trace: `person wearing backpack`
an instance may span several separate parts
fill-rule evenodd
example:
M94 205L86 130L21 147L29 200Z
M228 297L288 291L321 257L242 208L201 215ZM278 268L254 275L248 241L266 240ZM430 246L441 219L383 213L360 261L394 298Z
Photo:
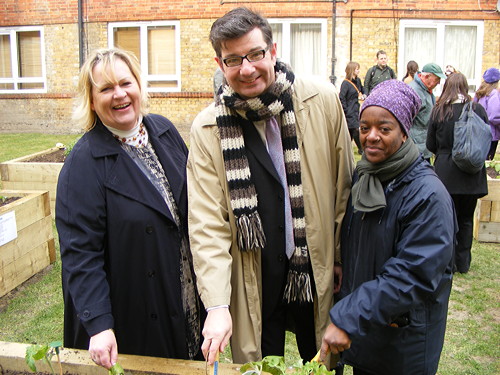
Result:
M392 79L396 79L396 75L393 69L387 65L388 61L387 55L384 50L379 50L376 55L377 60L377 64L371 67L367 72L365 76L364 85L364 94L368 96L375 86L384 81Z
M487 195L488 191L487 185L486 170L484 166L477 172L473 174L468 173L460 169L452 159L452 150L454 142L454 129L464 107L471 102L471 98L468 94L468 85L466 77L461 73L457 72L449 76L444 85L443 91L432 110L428 126L426 148L435 154L435 160L434 165L435 171L449 192L454 202L458 224L457 243L454 260L454 272L467 273L471 263L471 255L473 224L473 217L477 199ZM484 122L488 121L485 109L478 103L473 103L472 109Z

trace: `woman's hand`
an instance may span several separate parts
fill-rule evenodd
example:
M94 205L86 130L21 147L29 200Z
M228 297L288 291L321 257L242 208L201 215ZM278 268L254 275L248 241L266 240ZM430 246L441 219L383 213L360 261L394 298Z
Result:
M112 329L108 329L99 333L95 335L90 338L89 351L92 360L98 365L104 367L109 370L117 361L118 354L116 338L114 333Z
M352 342L348 335L345 331L331 323L327 328L324 335L322 339L320 361L324 361L327 355L330 351L334 354L341 352L350 348Z

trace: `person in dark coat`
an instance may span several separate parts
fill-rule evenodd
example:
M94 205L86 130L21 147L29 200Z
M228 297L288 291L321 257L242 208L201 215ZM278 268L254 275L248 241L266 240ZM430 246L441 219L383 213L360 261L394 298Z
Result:
M471 251L473 235L473 218L477 200L488 193L487 185L486 168L484 167L478 172L474 174L467 173L458 168L451 156L454 140L454 127L459 118L464 106L472 100L468 93L468 85L466 77L461 73L457 72L450 75L445 82L442 93L432 111L427 134L426 147L435 154L434 168L437 174L449 192L454 202L459 229L457 236L457 246L455 252L455 259L454 270L463 273L467 273L471 263ZM478 103L473 103L473 110L488 124L488 116L484 108Z
M187 198L185 169L188 151L184 142L171 122L162 116L146 113L147 97L140 79L140 65L133 55L119 49L106 49L93 52L82 67L79 80L79 95L74 117L87 131L74 147L64 164L58 180L56 208L56 221L61 250L64 305L64 347L88 349L94 363L109 369L116 362L118 353L185 359L202 359L200 348L201 309L195 283L187 234Z
M339 96L346 119L352 142L353 138L358 149L358 154L362 153L361 145L359 139L359 113L360 107L359 100L364 100L365 96L363 93L363 87L359 75L360 67L359 63L350 61L347 65L345 70L346 74L346 78L341 85Z
M360 138L364 153L356 168L356 174L347 211L343 221L341 239L343 277L339 300L330 311L331 322L323 337L320 358L324 358L329 351L342 353L342 362L353 366L354 375L427 375L436 373L444 339L449 297L451 289L454 242L456 227L452 200L443 185L430 166L422 157L408 134L414 118L421 104L420 98L408 85L398 80L389 80L379 84L363 103L360 120Z

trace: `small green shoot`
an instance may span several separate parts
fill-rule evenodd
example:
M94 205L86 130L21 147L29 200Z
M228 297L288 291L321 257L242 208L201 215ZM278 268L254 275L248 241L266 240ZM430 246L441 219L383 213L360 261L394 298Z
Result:
M51 374L55 374L55 372L51 362L52 357L56 354L59 365L59 369L60 375L64 374L63 373L59 353L62 346L62 342L58 341L54 341L47 345L32 345L26 348L25 360L28 366L33 372L37 372L36 361L41 360L47 363L51 370Z
M124 375L124 370L120 364L116 363L109 369L108 374L111 375Z

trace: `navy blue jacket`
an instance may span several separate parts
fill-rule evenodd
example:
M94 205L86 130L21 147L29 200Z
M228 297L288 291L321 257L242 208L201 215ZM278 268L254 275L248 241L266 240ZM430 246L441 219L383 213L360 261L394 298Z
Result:
M412 166L385 186L387 207L370 213L354 212L350 202L343 222L341 243L342 249L343 277L341 292L342 299L331 309L330 316L333 323L347 332L352 340L351 348L343 353L343 359L346 363L374 374L395 375L427 375L436 373L444 339L449 298L452 281L452 267L456 224L452 200L441 182L428 164L420 157Z
M103 125L99 123L78 141L64 164L58 180L56 219L61 249L63 290L65 304L64 347L88 349L89 336L110 328L114 328L120 353L176 358L187 358L185 323L181 299L180 272L180 235L174 220L161 195ZM151 142L166 173L186 231L187 201L185 169L188 151L184 142L171 122L159 115L147 115L143 120Z

